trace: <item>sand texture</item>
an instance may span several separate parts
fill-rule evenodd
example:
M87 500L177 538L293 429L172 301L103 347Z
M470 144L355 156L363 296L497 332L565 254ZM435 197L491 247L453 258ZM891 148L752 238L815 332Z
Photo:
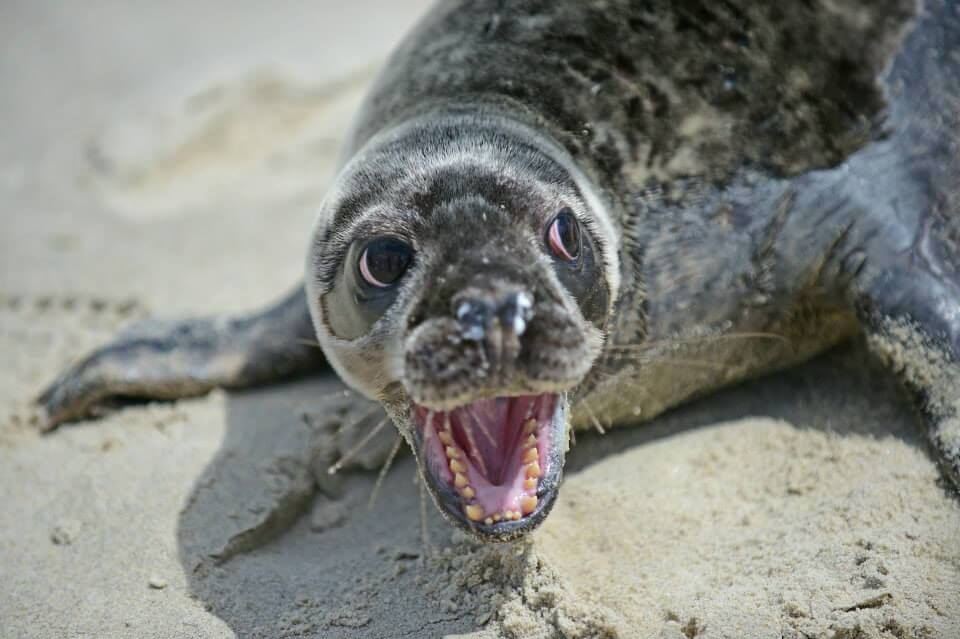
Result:
M44 436L37 434L30 399L65 366L137 319L252 309L285 291L299 279L310 221L335 166L339 144L373 71L428 1L292 2L129 3L105 0L83 6L15 0L0 4L0 389L0 637L453 637L901 639L960 638L960 503L940 478L910 408L890 379L855 343L786 373L721 392L637 428L579 436L556 509L532 538L511 546L477 546L445 524L431 503L422 511L412 460L404 454L388 473L372 510L366 506L377 472L351 472L331 479L324 471L335 447L346 448L358 433L338 430L350 401L332 375L178 402L135 406ZM394 442L385 430L364 454L371 459Z

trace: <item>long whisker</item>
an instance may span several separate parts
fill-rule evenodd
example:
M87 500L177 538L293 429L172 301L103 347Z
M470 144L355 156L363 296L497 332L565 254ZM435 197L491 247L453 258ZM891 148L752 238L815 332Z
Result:
M631 362L647 364L675 364L685 366L715 370L723 370L728 367L725 363L685 358L647 358L639 357L628 360ZM614 374L617 371L609 371Z
M311 340L303 338L296 339L296 343L307 346L312 347L319 349L323 349L322 348L319 342L315 340Z
M418 485L420 517L421 537L421 542L423 546L423 556L425 560L431 549L427 515L427 498L424 478L420 476L418 471L415 466L414 473L414 480Z
M605 431L596 416L589 404L584 398L580 401L586 410L591 421L594 427L600 435L604 435Z
M389 421L389 416L384 416L366 435L345 453L332 465L327 469L327 473L332 475L338 472L344 465L348 461L355 455L379 433L386 425Z
M480 452L475 439L472 425L477 423L477 419L473 413L472 407L468 407L467 411L470 418L470 423L463 423L464 429L467 436L473 455L474 462L478 465L485 476L488 475L483 456Z
M439 437L437 430L433 423L433 419L435 414L433 410L428 410L424 421L423 436L423 446L425 450L430 445L430 441L435 435Z
M610 344L605 348L615 348L619 349L634 348L641 350L661 346L666 346L704 343L716 341L743 339L766 339L778 341L787 344L793 343L789 338L781 334L765 332L734 332L713 335L678 337L670 337L654 340L645 341L634 344Z
M473 405L470 405L469 410L472 419L477 425L492 447L496 447L497 445L496 441L488 429L483 420L480 419ZM493 421L494 414L492 414L490 408L484 411L489 419L486 421Z
M424 424L425 426L423 435L424 433L425 440L430 437L438 431L433 423L433 421L435 414L433 410L428 409L425 417ZM431 425L434 428L430 428Z
M369 510L374 507L378 494L386 476L398 452L403 441L403 436L397 435L394 443L378 475L374 486L369 498L367 506Z
M306 401L303 402L304 407L309 406L317 403L321 403L336 398L345 399L356 394L353 390L345 388L325 394L319 396L311 397Z

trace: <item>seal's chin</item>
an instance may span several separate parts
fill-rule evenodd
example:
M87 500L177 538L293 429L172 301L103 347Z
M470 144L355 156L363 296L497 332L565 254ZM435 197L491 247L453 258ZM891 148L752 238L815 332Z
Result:
M439 505L458 525L484 540L505 541L523 535L536 527L549 511L554 501L562 472L566 442L566 398L559 393L483 399L446 411L436 411L414 404L411 411L423 473Z

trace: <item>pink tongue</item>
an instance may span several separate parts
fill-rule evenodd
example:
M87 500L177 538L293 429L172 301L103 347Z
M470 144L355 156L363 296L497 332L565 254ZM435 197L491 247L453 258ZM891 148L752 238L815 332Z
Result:
M532 400L528 398L492 398L477 401L469 405L454 410L450 413L452 432L459 446L465 450L476 467L492 485L501 485L505 480L504 471L511 459L513 450L522 427L522 421Z

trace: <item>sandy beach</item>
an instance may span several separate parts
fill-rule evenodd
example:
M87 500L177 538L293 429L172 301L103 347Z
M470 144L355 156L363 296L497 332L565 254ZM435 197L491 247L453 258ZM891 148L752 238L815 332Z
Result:
M145 318L249 311L289 290L300 279L311 220L336 167L338 148L365 88L395 43L430 3L425 0L334 2L175 1L151 6L108 0L72 5L11 0L0 10L0 362L0 638L66 637L589 638L955 639L960 636L960 501L941 479L909 404L857 341L794 370L732 388L634 428L578 436L557 506L540 530L516 545L477 546L442 520L432 503L422 506L411 457L404 455L392 466L372 508L367 507L377 470L327 477L324 443L344 388L332 374L244 392L215 392L204 398L129 407L41 436L31 400L60 370L131 323ZM370 446L390 446L394 435L386 432Z

